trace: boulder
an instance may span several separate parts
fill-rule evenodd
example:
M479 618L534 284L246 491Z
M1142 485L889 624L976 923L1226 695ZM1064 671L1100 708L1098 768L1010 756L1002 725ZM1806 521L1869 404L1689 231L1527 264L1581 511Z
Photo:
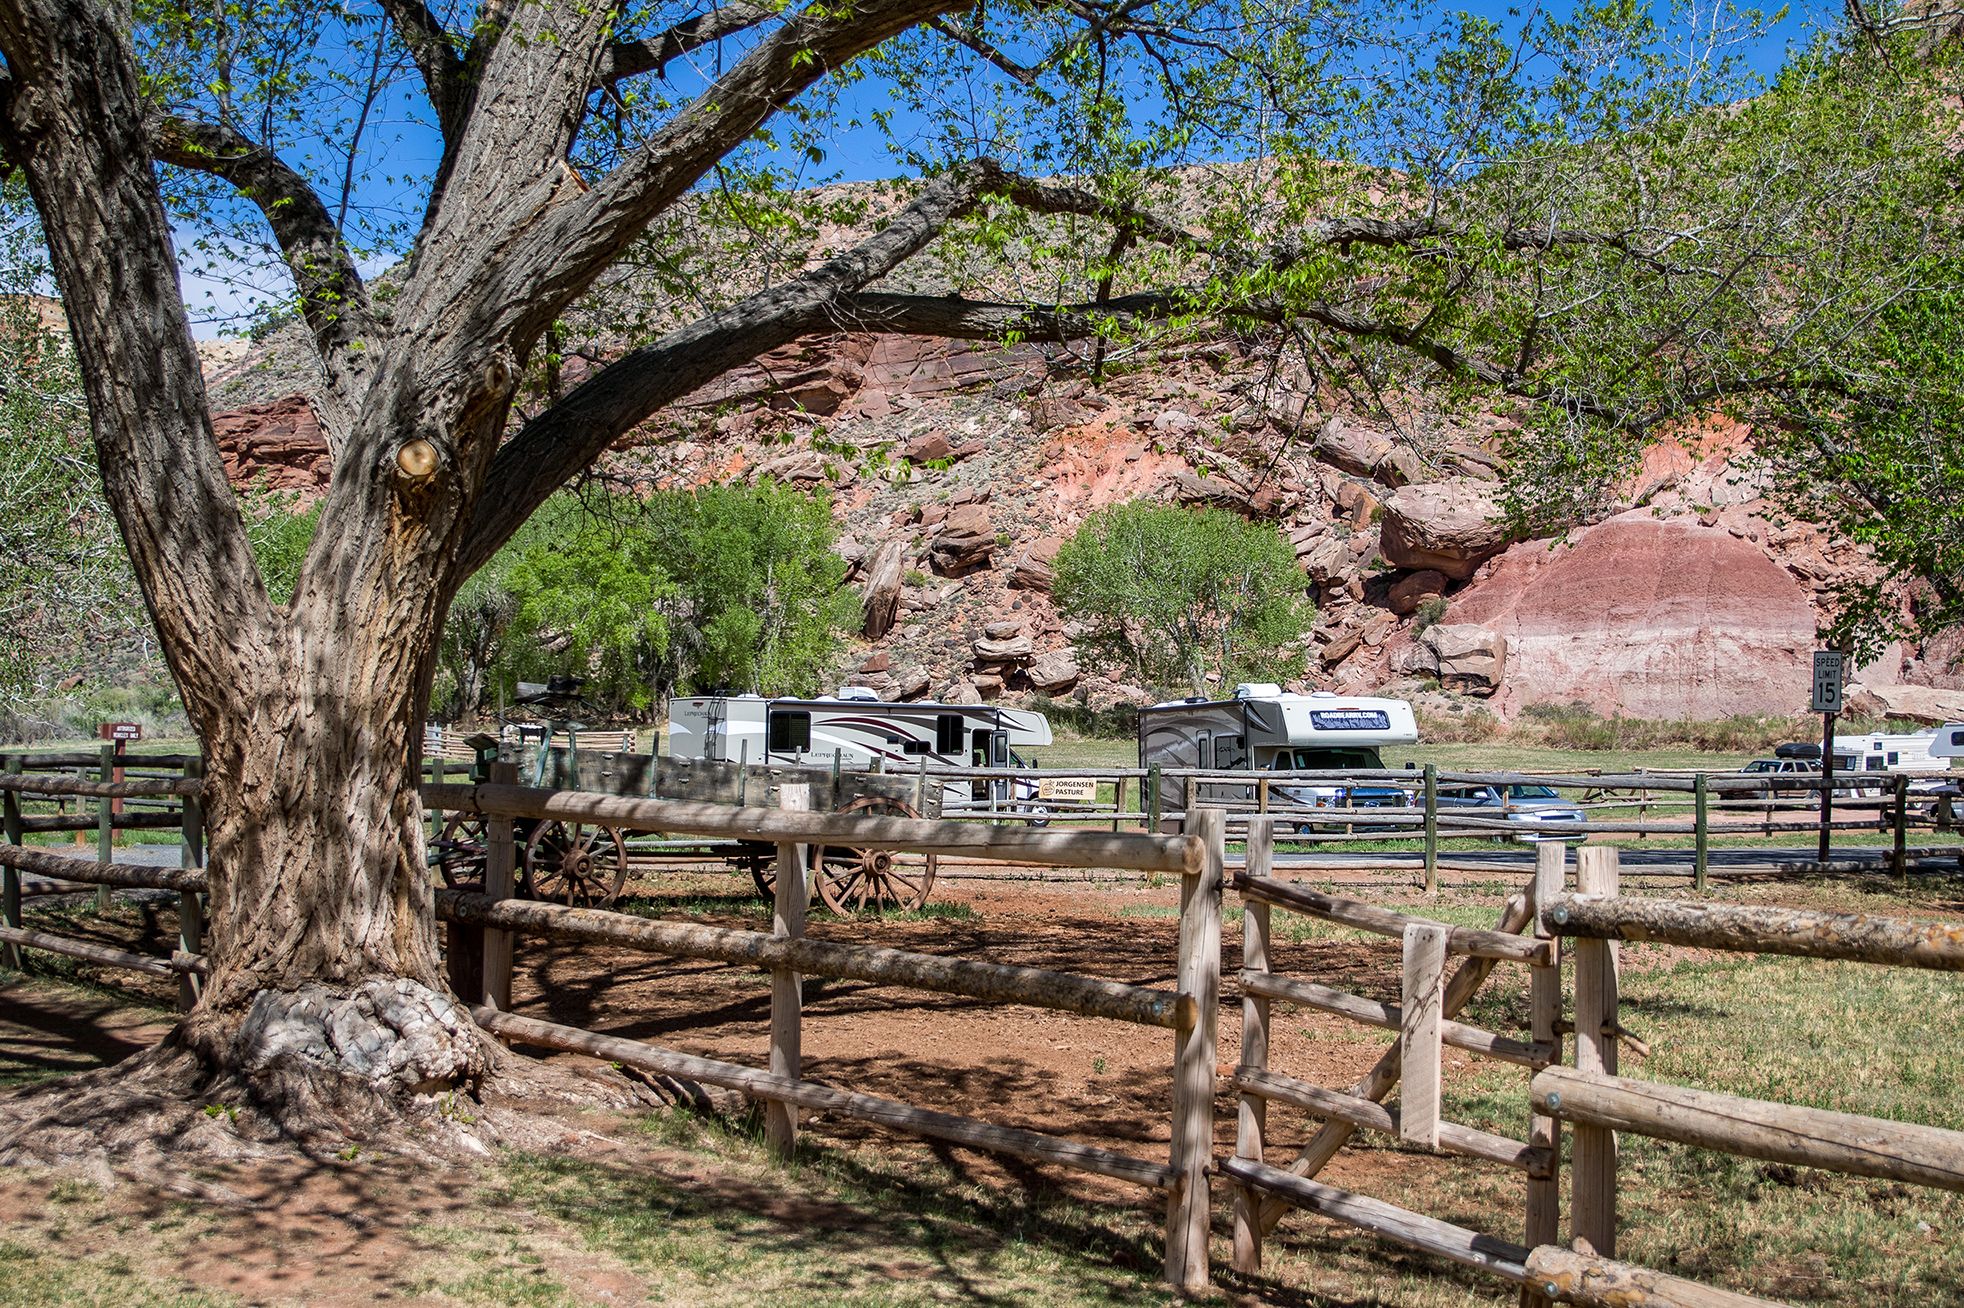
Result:
M931 557L936 570L947 576L958 576L990 565L997 545L986 506L971 503L961 505L950 510L930 548Z
M1025 670L1025 676L1034 689L1051 693L1060 693L1070 690L1081 678L1081 671L1074 657L1067 651L1060 650L1044 654L1032 662Z
M930 676L925 668L916 665L895 670L892 675L894 686L895 697L904 700L916 699L927 693L930 685Z
M866 570L866 580L863 587L862 632L870 639L882 639L892 627L897 614L905 573L905 546L903 540L896 538L884 542L876 552Z
M1396 490L1383 502L1381 550L1386 561L1396 567L1416 570L1431 569L1458 580L1469 579L1482 562L1506 549L1514 538L1499 505L1501 485L1458 476L1444 481L1409 485Z
M1018 588L1046 592L1050 591L1054 583L1054 561L1063 541L1054 537L1047 537L1034 542L1019 554L1012 566L1009 585Z
M984 633L991 640L1008 640L1025 633L1021 620L1009 619L988 622L985 626Z
M1007 663L1024 662L1034 657L1035 652L1031 639L1026 635L1018 635L1008 639L983 639L973 642L973 650L978 661Z
M1306 556L1300 560L1305 572L1313 581L1327 585L1340 585L1360 569L1360 564L1347 539L1332 533L1321 538Z
M1361 634L1355 627L1333 632L1332 637L1318 653L1325 666L1332 666L1340 662L1358 649L1361 643Z
M1361 483L1346 480L1339 487L1335 498L1336 518L1354 528L1361 528L1369 524L1380 503L1378 499Z
M1389 659L1389 669L1393 675L1409 677L1437 676L1439 669L1438 655L1431 647L1420 641L1394 648Z
M1312 448L1319 459L1356 476L1370 477L1394 448L1393 442L1381 433L1362 427L1348 424L1333 416L1319 431Z
M902 451L904 457L913 463L927 463L948 459L952 453L952 446L946 436L937 432L929 432L913 438L904 445Z
M815 451L801 449L758 465L753 471L752 480L758 482L769 480L791 485L827 482L831 479L831 470L826 459Z
M1864 684L1850 688L1849 707L1851 711L1870 716L1904 719L1927 725L1937 725L1964 720L1964 691L1913 685Z
M1430 625L1418 639L1434 653L1442 688L1480 696L1490 696L1499 689L1506 664L1506 639L1490 629L1469 623Z
M940 702L952 705L974 705L983 702L981 694L973 683L966 679L958 679L945 685L935 698Z
M859 670L862 674L883 673L890 670L890 659L886 650L880 650L872 653L861 664Z
M1151 430L1160 437L1177 439L1193 433L1198 427L1198 419L1183 410L1169 408L1157 414L1151 421Z
M1001 692L1005 684L1003 676L999 673L984 671L978 671L971 674L968 683L981 700L992 699Z
M1416 452L1399 443L1380 462L1373 472L1374 480L1393 487L1401 487L1422 481L1428 473L1425 465Z
M1389 587L1387 599L1392 612L1399 615L1409 615L1415 612L1426 599L1445 594L1450 580L1442 573L1434 569L1424 569L1401 578Z
M1366 646L1377 647L1382 646L1398 628L1397 616L1389 612L1380 611L1366 622L1361 630L1362 641Z

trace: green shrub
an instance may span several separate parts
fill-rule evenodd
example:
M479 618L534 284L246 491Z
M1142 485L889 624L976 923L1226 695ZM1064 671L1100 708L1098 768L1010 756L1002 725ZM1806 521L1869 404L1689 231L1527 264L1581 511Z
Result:
M1444 595L1432 595L1422 600L1415 611L1412 629L1413 636L1421 634L1430 627L1438 624L1443 621L1449 607L1449 602Z

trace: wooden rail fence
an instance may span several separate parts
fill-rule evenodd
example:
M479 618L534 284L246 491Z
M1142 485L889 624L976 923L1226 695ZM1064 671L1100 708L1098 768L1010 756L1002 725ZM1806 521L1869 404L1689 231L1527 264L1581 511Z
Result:
M1580 848L1571 890L1564 844L1541 843L1528 892L1506 902L1491 930L1456 926L1323 893L1275 876L1276 812L1245 815L1246 864L1232 882L1242 901L1241 1058L1229 1081L1238 1097L1234 1155L1211 1159L1228 814L1210 807L1191 812L1186 835L1051 829L810 812L797 785L781 787L781 808L737 808L517 787L503 764L485 784L425 786L431 804L497 819L560 819L776 845L778 873L771 931L735 930L513 898L516 858L509 820L491 820L485 893L438 891L434 909L449 926L451 981L484 1028L507 1040L581 1053L742 1093L764 1103L767 1136L780 1151L796 1147L799 1109L829 1112L972 1148L1002 1152L1141 1185L1167 1195L1165 1278L1190 1292L1209 1284L1210 1172L1230 1182L1233 1262L1244 1273L1260 1269L1264 1237L1291 1208L1311 1210L1519 1286L1524 1301L1643 1308L1734 1308L1766 1302L1618 1261L1618 1132L1632 1132L1737 1155L1964 1191L1964 1133L1622 1077L1616 945L1627 940L1951 971L1964 970L1964 924L1622 896L1615 848ZM802 1071L803 977L848 979L1070 1013L1170 1031L1170 1148L1162 1161L816 1082ZM1167 873L1182 877L1177 982L1167 990L1049 970L805 938L806 846L827 842L964 857ZM27 776L17 755L0 770L0 949L13 967L28 948L177 979L187 1008L202 980L202 817L196 760L172 760L183 776ZM515 943L520 936L591 943L756 969L769 975L772 1020L763 1068L710 1059L510 1012ZM1408 1146L1510 1167L1524 1178L1520 1243L1329 1186L1315 1177L1359 1130L1397 1138ZM22 921L22 872L83 886L162 889L178 894L180 941L167 959L143 956L30 928ZM95 800L101 822L115 800L174 802L184 850L181 868L136 867L24 845L23 799ZM1278 908L1398 941L1401 989L1395 1005L1273 970L1271 917ZM1271 1006L1278 1001L1396 1033L1397 1040L1362 1077L1342 1091L1306 1082L1270 1065ZM1447 1120L1441 1109L1445 1047L1520 1067L1528 1074L1529 1127L1524 1141ZM1527 966L1527 1031L1508 1034L1461 1021L1468 1003L1503 963ZM1270 1104L1299 1108L1322 1122L1284 1167L1270 1161ZM1561 1245L1563 1128L1570 1132L1568 1245ZM1564 1019L1561 968L1573 964L1573 1016ZM1567 1033L1574 1034L1573 1065L1562 1066Z
M1221 1168L1234 1181L1233 1256L1237 1271L1259 1271L1265 1234L1289 1207L1305 1207L1525 1284L1528 1247L1553 1241L1559 1206L1554 1180L1560 1146L1552 1117L1536 1116L1526 1142L1448 1121L1441 1116L1442 1047L1449 1046L1539 1071L1559 1061L1561 1046L1556 1031L1560 991L1556 946L1545 934L1521 935L1534 921L1534 907L1560 890L1564 851L1558 843L1542 847L1530 896L1506 904L1495 930L1474 930L1405 915L1278 881L1272 875L1275 818L1263 815L1249 822L1246 868L1233 882L1243 901L1243 1055L1232 1079L1239 1096L1236 1152ZM1359 1129L1390 1135L1418 1147L1495 1162L1524 1174L1528 1246L1514 1245L1316 1182L1314 1178ZM1277 975L1271 967L1272 910L1277 907L1399 940L1402 953L1402 1002L1396 1007L1307 981ZM1275 1071L1270 1065L1270 1005L1279 1000L1399 1033L1397 1043L1348 1091L1336 1091ZM1532 1029L1525 1040L1465 1024L1456 1019L1497 963L1525 963L1531 968ZM1278 1102L1306 1110L1325 1122L1286 1170L1268 1164L1268 1105ZM1381 1102L1402 1082L1397 1110Z

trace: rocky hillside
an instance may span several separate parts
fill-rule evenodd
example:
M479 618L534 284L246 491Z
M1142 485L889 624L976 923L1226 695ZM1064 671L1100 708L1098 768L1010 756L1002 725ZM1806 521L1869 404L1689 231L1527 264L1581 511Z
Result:
M1661 446L1621 498L1621 511L1556 540L1511 540L1496 513L1503 477L1492 424L1414 439L1380 430L1326 396L1292 389L1227 344L1190 348L1094 382L1068 358L925 339L844 335L810 339L761 359L697 394L611 455L613 472L650 488L769 477L831 492L854 582L865 592L864 628L839 676L894 698L994 699L1043 693L1099 706L1149 700L1148 692L1079 666L1049 592L1055 549L1094 508L1138 497L1223 506L1275 524L1294 544L1318 605L1309 684L1346 691L1434 689L1483 699L1504 719L1535 703L1586 702L1602 712L1668 719L1803 710L1810 652L1831 586L1872 576L1861 553L1775 515L1735 460L1742 433L1716 426L1692 444ZM212 364L214 394L239 406L217 423L230 468L300 491L325 484L324 445L278 345ZM1937 718L1964 714L1946 652L1898 648L1864 672L1870 710Z

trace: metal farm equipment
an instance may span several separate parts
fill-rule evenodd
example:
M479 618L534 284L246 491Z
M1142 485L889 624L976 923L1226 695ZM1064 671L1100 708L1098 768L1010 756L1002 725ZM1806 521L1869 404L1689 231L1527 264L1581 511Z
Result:
M516 764L520 784L631 797L743 806L777 806L780 785L806 784L813 810L876 816L935 816L939 806L939 786L926 788L924 815L915 803L917 785L899 776L842 773L838 768L678 760L627 752L580 751L578 723L554 716L540 726L523 725L518 743L473 737L479 749L478 780L487 780L493 760ZM629 838L661 836L590 823L510 818L517 854L517 895L583 907L605 907L619 898L629 873ZM920 908L931 894L938 862L934 856L827 844L807 847L809 878L815 897L837 913ZM460 811L449 816L433 845L434 859L446 885L456 889L482 890L488 847L487 818ZM777 846L763 841L735 841L720 847L732 869L747 871L765 898L774 895ZM530 696L525 702L563 712L571 695L564 691Z

